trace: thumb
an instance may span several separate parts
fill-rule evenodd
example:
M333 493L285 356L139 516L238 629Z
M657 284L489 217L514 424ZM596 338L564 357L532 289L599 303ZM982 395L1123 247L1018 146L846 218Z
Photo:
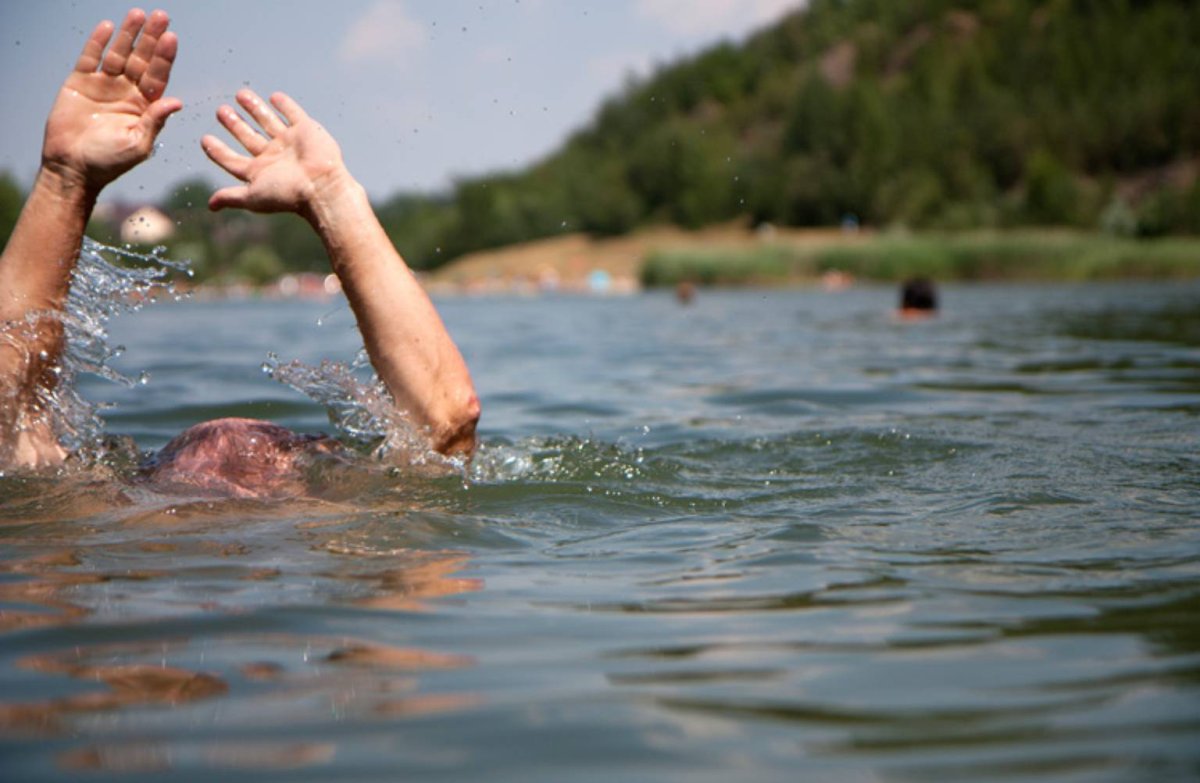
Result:
M176 98L162 98L151 103L143 114L142 123L144 128L152 138L157 136L164 126L169 116L183 109L182 101Z
M213 193L208 202L208 206L211 211L217 211L227 208L245 208L249 197L249 188L244 185L223 188Z

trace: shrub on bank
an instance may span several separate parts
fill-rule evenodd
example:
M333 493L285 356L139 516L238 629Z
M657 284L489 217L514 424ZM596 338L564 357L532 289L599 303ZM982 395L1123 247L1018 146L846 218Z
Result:
M851 242L832 240L827 244L812 246L774 245L744 249L658 251L649 255L642 268L641 281L647 287L672 285L685 281L706 285L754 285L806 282L833 270L867 280L894 281L918 275L940 280L1056 280L1071 281L1134 278L1177 278L1200 277L1200 239L1181 237L1143 240L1066 232L1006 232L956 235L887 235Z

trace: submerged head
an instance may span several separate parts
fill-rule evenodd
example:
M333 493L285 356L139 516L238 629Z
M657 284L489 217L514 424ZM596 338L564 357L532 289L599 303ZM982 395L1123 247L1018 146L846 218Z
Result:
M143 477L153 488L195 491L229 497L262 498L294 496L305 493L305 484L302 457L319 453L332 453L340 449L337 441L326 436L300 435L284 427L265 421L237 418L225 418L194 425L169 442L143 466Z

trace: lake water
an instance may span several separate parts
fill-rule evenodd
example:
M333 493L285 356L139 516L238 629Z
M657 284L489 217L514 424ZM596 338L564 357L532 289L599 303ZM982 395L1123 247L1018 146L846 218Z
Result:
M1195 780L1200 759L1200 284L1124 284L1073 286L946 286L940 318L907 324L893 320L894 289L704 292L687 308L663 292L626 297L462 298L438 302L471 367L483 402L482 449L467 476L344 475L332 499L279 503L166 498L127 490L95 473L56 479L0 479L0 774L4 780L351 781ZM89 399L111 402L107 429L153 449L193 422L220 416L262 416L301 430L329 429L324 410L259 371L269 351L310 362L353 358L359 339L343 303L336 301L165 302L112 322L112 341L127 346L119 367L150 382L127 389L94 380L82 384Z

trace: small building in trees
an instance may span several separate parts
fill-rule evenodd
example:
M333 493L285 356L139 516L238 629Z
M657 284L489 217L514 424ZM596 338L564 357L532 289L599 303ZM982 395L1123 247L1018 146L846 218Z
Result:
M172 220L165 214L155 207L147 205L137 209L122 221L120 227L120 237L123 242L133 244L157 244L173 236L175 226Z

